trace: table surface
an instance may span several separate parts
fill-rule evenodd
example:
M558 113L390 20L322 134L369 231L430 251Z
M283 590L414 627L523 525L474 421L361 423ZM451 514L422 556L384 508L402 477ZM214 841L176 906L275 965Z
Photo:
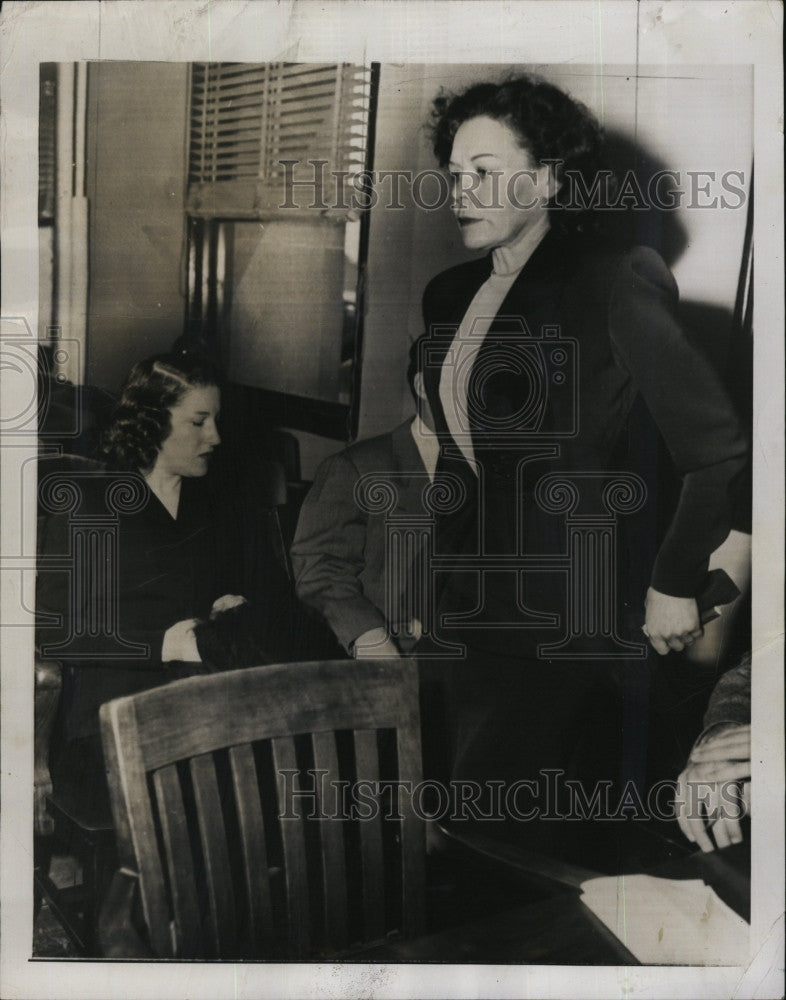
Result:
M543 882L551 880L551 891L543 898L524 905L513 905L507 909L410 941L391 942L368 949L354 957L354 961L369 962L590 965L622 965L640 963L581 900L580 882L599 873L560 861L547 861L509 843L491 841L480 832L460 831L460 848L473 851L511 876L530 873ZM638 870L653 876L674 879L702 879L735 911L749 922L750 854L749 842L706 854L681 848L656 831L633 828L634 857L642 852L641 843L649 842L649 861L638 866Z

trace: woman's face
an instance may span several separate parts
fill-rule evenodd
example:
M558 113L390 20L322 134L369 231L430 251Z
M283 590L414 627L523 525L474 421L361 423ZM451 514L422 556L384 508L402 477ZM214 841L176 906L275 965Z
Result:
M177 405L170 408L171 420L171 431L160 447L154 466L156 472L187 477L199 477L207 474L209 455L220 442L216 421L220 407L220 394L217 386L190 387Z
M480 116L468 120L459 127L454 138L449 165L453 186L453 210L459 224L465 246L473 250L485 250L511 243L525 230L547 222L546 204L550 195L551 177L548 166L537 166L510 126L486 116Z

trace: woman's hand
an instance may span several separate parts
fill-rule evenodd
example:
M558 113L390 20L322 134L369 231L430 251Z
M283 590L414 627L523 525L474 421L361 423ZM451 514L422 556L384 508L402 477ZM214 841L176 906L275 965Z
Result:
M194 629L199 619L188 619L176 623L165 632L162 647L162 662L166 663L172 661L195 662L202 662L197 646Z
M219 614L229 610L234 607L247 603L246 598L240 595L235 595L227 594L215 600L212 606L209 618L213 619Z
M698 607L695 599L675 597L663 594L651 587L647 591L645 603L645 621L643 631L658 654L665 655L671 650L680 651L704 633L700 621Z

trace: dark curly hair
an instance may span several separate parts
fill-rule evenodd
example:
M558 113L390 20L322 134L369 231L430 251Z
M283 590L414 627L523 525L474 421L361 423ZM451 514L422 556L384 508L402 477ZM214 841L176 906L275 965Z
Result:
M596 178L604 172L610 193L614 189L615 180L603 157L603 131L590 110L557 87L534 76L523 75L510 78L500 83L478 83L457 95L439 94L433 101L430 130L434 152L441 168L448 165L456 132L463 123L473 118L485 116L505 124L517 135L522 148L526 149L537 164L554 161L554 174L561 187L548 206L554 224L581 229L588 216L587 207L580 198L574 198L574 182L580 180L585 191L591 191Z
M171 408L179 403L190 388L220 386L217 369L201 355L184 352L180 354L160 354L145 359L134 366L122 387L121 396L102 439L100 453L108 468L120 471L144 471L154 464L158 451L171 430Z

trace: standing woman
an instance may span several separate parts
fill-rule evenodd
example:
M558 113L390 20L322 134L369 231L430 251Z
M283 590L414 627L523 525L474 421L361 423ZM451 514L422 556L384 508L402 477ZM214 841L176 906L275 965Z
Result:
M600 176L602 131L587 109L552 85L523 75L500 84L481 83L454 97L439 96L434 103L432 134L437 161L451 172L454 214L467 250L484 254L438 275L427 285L422 307L430 347L424 371L426 390L443 447L438 473L450 474L464 500L437 522L437 553L506 556L558 553L565 550L565 517L544 504L536 483L549 473L578 477L587 511L601 501L602 474L615 469L616 455L635 396L641 394L667 445L683 483L678 506L657 554L646 594L628 594L624 574L615 579L619 598L646 606L645 632L658 655L685 648L702 633L696 598L704 587L709 557L729 533L737 481L746 461L747 442L719 377L687 338L676 316L678 288L658 253L642 246L620 251L594 235L593 215L582 202ZM567 664L538 654L538 646L561 637L553 616L565 617L568 597L562 573L526 571L516 583L515 574L494 568L476 574L455 572L444 580L437 612L453 616L443 635L465 643L468 653L463 680L466 709L480 728L531 727L546 717L547 732L570 731L570 720L585 709L604 645L593 659ZM551 760L538 757L546 765L559 763L564 739ZM503 692L490 706L488 688L496 685ZM524 715L514 689L527 691ZM560 351L546 350L547 338L556 338ZM598 599L587 585L583 599Z

